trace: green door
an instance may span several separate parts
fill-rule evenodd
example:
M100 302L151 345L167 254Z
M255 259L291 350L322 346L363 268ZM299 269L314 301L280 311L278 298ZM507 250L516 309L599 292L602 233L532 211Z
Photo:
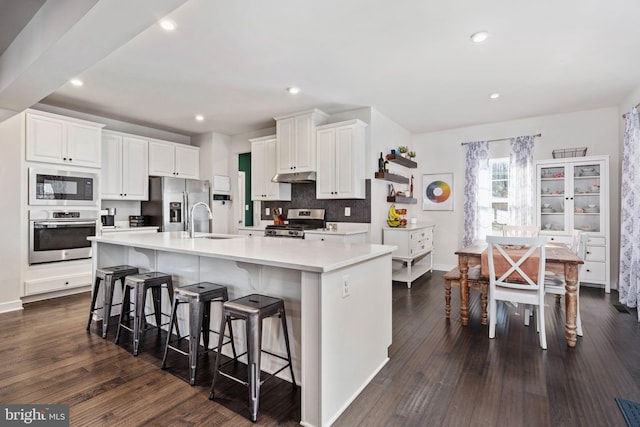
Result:
M245 199L244 214L245 212L244 222L245 226L253 226L253 204L251 198L251 153L240 153L239 156L238 170L245 173L245 187L244 189Z

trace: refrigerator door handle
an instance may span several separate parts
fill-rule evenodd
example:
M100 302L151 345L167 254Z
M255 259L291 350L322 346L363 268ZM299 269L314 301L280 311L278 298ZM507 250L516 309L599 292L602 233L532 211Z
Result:
M184 211L183 214L183 218L185 218L184 227L184 231L189 231L190 222L189 213L189 199L188 194L187 192L183 192L183 207Z

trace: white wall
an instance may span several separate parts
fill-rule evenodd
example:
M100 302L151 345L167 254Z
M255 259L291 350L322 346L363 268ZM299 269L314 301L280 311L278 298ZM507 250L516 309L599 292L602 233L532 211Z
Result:
M617 108L606 108L595 110L537 117L422 134L413 136L413 147L417 154L419 185L421 189L423 174L454 172L454 211L422 211L420 197L417 215L420 221L430 221L436 223L434 241L434 264L437 269L447 270L456 265L457 259L454 253L461 245L463 232L463 196L465 157L465 148L461 146L461 142L502 138L542 133L542 138L536 138L534 160L551 159L553 149L576 147L587 147L587 155L610 155L610 174L611 182L610 206L612 263L611 261L612 277L617 284L617 248L619 244L619 173L620 151L618 140L619 112ZM508 153L508 141L491 143L491 149Z
M0 312L9 311L21 308L20 291L22 282L21 271L23 260L21 256L26 249L27 238L26 219L22 218L21 199L21 193L26 187L26 174L22 170L22 151L20 142L23 138L24 128L24 115L16 115L0 123L0 148L2 153L0 157L0 203L3 207L2 220L0 224L0 235L3 243L0 247L0 306Z
M382 243L382 228L386 225L386 221L390 204L386 202L389 181L374 179L374 174L378 169L378 159L381 152L385 155L401 145L413 146L411 133L372 107L369 129L369 148L366 167L367 177L371 179L372 210L371 215L371 243ZM416 169L409 169L391 163L390 168L391 172L408 176L412 174L417 177ZM398 205L398 207L407 209L407 219L416 216L416 205ZM408 186L394 183L396 190L406 190Z
M239 154L251 152L251 145L248 139L256 138L264 136L275 135L276 131L275 126L269 128L235 135L231 136L231 145L229 155L229 170L231 181L231 193L233 198L240 200L239 196L238 179L238 158ZM236 233L238 228L238 220L240 216L239 210L244 208L237 203L232 206L233 212L231 215L232 223L230 230L232 233ZM253 204L254 213L253 216L253 225L257 227L260 223L260 216L259 212L261 208L261 203L256 200ZM248 199L245 203L252 203Z
M34 109L62 115L66 116L95 122L105 124L104 129L112 130L132 134L149 138L153 138L178 143L190 145L191 141L190 136L149 127L122 121L62 108L40 103L31 107Z
M213 188L214 176L230 176L229 162L231 142L231 136L213 132L195 136L191 139L193 145L200 147L200 179L209 180L211 191L211 198L214 193ZM233 202L211 201L211 207L213 214L213 218L212 233L229 233L231 229L231 211Z

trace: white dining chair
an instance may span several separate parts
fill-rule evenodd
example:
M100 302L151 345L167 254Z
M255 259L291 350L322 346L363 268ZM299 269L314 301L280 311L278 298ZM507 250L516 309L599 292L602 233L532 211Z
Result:
M497 302L501 301L528 304L536 309L536 319L541 349L547 349L544 316L544 302L545 288L544 284L545 258L545 246L548 237L519 237L487 236L486 240L488 244L489 288L489 338L494 339L497 319ZM509 252L513 247L521 247L527 250L519 259L513 259ZM496 264L493 257L505 259L506 268L496 272ZM525 261L529 263L527 271L537 271L537 276L529 275L523 270ZM519 274L519 280L512 279L513 273Z
M540 228L536 226L523 226L507 225L503 225L503 236L508 237L539 237Z
M566 286L564 276L559 274L547 273L545 276L545 292L551 294L561 296L566 295ZM586 240L587 236L579 230L574 230L572 234L572 240L570 246L571 251L584 261L586 254ZM577 302L577 319L576 317L577 333L578 336L583 336L583 332L580 311L580 301L579 297L580 289L580 284L582 265L578 265L578 278L576 294Z

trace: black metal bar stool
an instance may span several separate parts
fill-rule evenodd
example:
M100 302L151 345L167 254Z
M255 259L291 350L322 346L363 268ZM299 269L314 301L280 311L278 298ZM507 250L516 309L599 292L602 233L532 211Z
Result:
M128 298L124 298L129 295L124 292L125 282L126 276L138 274L139 272L138 268L127 265L118 265L120 266L106 267L96 269L96 277L92 292L92 297L88 323L86 329L89 330L91 325L92 319L95 314L99 318L98 310L102 309L103 313L102 318L103 322L102 329L102 338L106 338L110 316L112 305L115 283L119 280L121 281L123 293L123 309L128 302ZM104 295L102 307L96 307L96 303L101 280L104 281Z
M189 364L190 385L194 386L199 353L200 334L203 338L205 352L209 351L209 332L224 334L224 331L220 332L210 329L211 302L228 302L228 294L226 286L206 282L175 288L171 316L169 327L169 331L173 331L173 326L177 321L177 309L180 304L188 303L189 315L189 335L182 336L178 335L177 340L171 341L171 334L168 334L165 347L161 368L165 370L168 350L171 349L183 355L188 356ZM188 353L172 345L172 341L177 343L188 336L189 338L189 348ZM222 345L231 344L234 358L237 356L233 340L231 338ZM230 319L226 319L230 336L234 336ZM221 351L218 346L217 351Z
M240 319L245 320L247 343L247 351L227 363L237 362L237 358L247 354L248 379L246 382L221 371L220 354L218 350L209 400L213 400L214 396L216 379L218 374L222 375L248 387L249 391L250 420L256 422L259 403L260 387L265 382L261 380L260 362L262 352L289 362L280 369L270 375L269 379L288 367L290 370L293 387L296 387L291 358L284 303L282 299L256 294L254 294L223 303L223 314L220 325L219 348L222 343L225 326L228 319L235 320ZM262 320L274 316L280 316L287 352L287 358L261 349L262 335Z
M151 289L153 299L156 327L164 326L161 322L163 313L161 311L161 293L162 285L166 285L170 300L172 299L174 293L171 275L158 272L148 272L148 273L126 276L125 281L124 292L134 291L133 313L134 313L133 325L130 327L124 323L124 315L129 312L128 308L121 311L115 342L118 343L122 327L123 328L133 333L133 355L137 356L139 351L140 345L146 329L146 322L145 307L147 290ZM167 332L171 335L171 329ZM178 325L176 325L176 330L178 329Z

